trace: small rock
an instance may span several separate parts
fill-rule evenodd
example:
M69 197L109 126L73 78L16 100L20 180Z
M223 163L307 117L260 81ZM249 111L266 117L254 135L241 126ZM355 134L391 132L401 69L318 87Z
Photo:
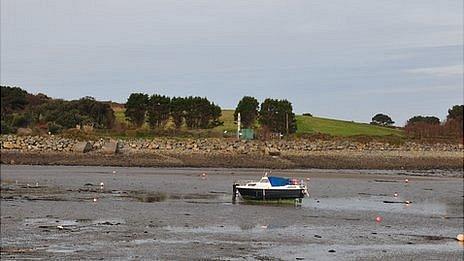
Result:
M92 148L92 145L88 142L79 142L74 146L73 150L74 152L83 153L89 152Z
M28 128L18 128L17 131L17 135L24 136L28 135L32 135L33 132L32 129Z

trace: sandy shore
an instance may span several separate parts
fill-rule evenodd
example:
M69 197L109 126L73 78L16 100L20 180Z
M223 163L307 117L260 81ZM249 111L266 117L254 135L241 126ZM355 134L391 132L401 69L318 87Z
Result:
M142 167L213 167L236 168L260 168L283 169L317 168L322 169L388 169L409 170L413 169L430 170L434 169L449 170L463 170L464 152L399 151L338 151L316 152L301 154L291 154L283 153L279 156L272 156L255 153L244 154L230 153L204 153L200 152L178 153L161 152L155 153L121 153L110 155L94 152L85 153L59 152L23 152L7 150L1 150L1 164L50 165L68 165Z
M1 234L2 238L1 259L68 260L369 260L375 259L390 260L461 260L464 246L455 240L456 235L463 232L463 178L408 176L409 182L405 182L405 176L366 170L361 174L352 171L292 170L276 170L272 174L297 177L303 179L310 178L310 197L303 200L303 206L248 204L242 201L232 204L231 185L236 179L256 179L263 171L259 169L139 168L107 167L31 166L1 165Z

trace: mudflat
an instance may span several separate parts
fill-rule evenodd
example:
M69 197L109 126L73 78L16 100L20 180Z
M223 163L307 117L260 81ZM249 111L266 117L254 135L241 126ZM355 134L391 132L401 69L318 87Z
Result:
M295 169L301 168L336 169L378 169L437 170L435 169L463 171L463 151L457 151L363 151L328 151L312 152L300 154L284 153L278 156L265 155L258 153L241 154L237 153L214 152L209 153L201 152L142 152L132 153L128 152L106 155L95 151L87 153L57 152L38 152L1 150L1 164L47 165L92 166L146 167L174 167L221 168L250 168Z
M242 201L232 202L232 184L234 180L257 179L264 173L262 169L178 168L163 168L1 165L1 259L78 260L82 259L101 260L118 259L159 260L302 260L367 259L425 259L462 260L464 246L454 238L463 231L463 202L464 198L462 170L452 171L438 177L432 177L430 172L419 171L339 170L274 170L272 174L309 179L310 197L304 199L301 206L277 204L250 204Z

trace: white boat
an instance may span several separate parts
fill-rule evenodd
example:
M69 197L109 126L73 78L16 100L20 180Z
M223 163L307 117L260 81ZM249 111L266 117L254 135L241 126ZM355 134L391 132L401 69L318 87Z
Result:
M305 196L309 196L308 187L304 184L303 180L299 181L294 179L272 176L267 177L266 173L259 181L253 181L242 183L234 183L234 194L238 192L243 199L250 200L277 200L300 199L304 198Z

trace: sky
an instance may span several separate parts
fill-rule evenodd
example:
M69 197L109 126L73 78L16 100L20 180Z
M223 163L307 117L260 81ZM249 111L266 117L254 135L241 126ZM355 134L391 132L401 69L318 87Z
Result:
M367 122L377 113L387 113L399 126L415 115L434 115L444 120L451 105L463 103L463 36L463 1L421 0L358 1L354 0L327 0L323 1L303 0L228 0L223 1L209 0L167 1L69 0L44 1L1 0L0 83L4 85L21 87L32 93L42 92L54 98L75 99L85 96L92 96L98 99L125 102L132 92L155 93L172 96L204 96L225 108L234 108L243 95L251 95L262 101L266 98L288 99L297 113L309 112L316 116Z

